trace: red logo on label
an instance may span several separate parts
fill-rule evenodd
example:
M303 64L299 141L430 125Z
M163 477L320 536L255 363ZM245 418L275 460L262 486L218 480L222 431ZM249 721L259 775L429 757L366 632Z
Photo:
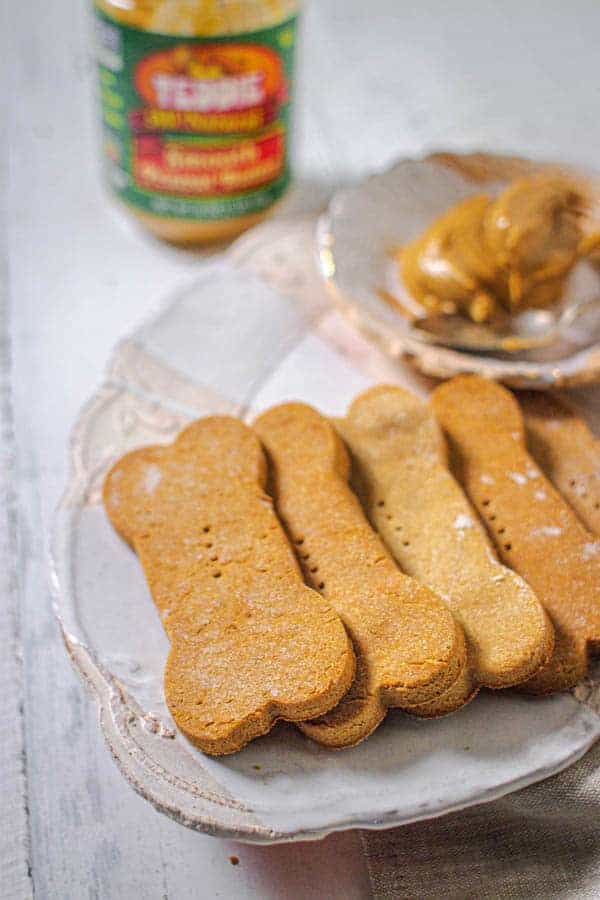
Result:
M133 113L132 124L139 130L184 130L199 133L231 133L256 130L274 120L281 105L286 99L286 81L280 57L272 50L263 46L231 43L225 44L181 45L151 54L140 61L135 71L135 86L148 106Z

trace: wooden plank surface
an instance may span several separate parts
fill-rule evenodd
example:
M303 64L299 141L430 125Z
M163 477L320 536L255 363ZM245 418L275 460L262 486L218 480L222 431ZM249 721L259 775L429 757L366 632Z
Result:
M0 236L0 517L0 643L2 647L0 654L0 798L0 884L4 896L32 897L31 864L26 791L27 760L23 716L23 680L20 599L18 510L15 488L15 459L14 426L10 374L11 370L10 313L8 303L7 264L5 242ZM6 161L3 157L0 161L0 191L6 191ZM1 207L0 227L4 236L6 225L6 209Z
M45 543L53 511L65 481L67 437L78 409L99 381L112 345L165 297L197 272L203 256L158 246L122 220L100 191L95 164L94 67L90 54L87 4L56 0L52 3L3 3L0 12L0 58L8 65L0 102L11 107L2 117L10 148L10 182L3 186L6 248L10 262L10 303L0 324L5 379L2 383L2 500L0 509L2 593L9 597L0 614L0 687L2 794L1 894L6 897L81 898L346 898L368 898L369 887L356 834L336 835L319 844L266 848L241 847L187 831L159 814L132 792L113 764L99 734L94 706L66 658L52 614L47 586ZM504 149L591 162L600 143L596 63L599 6L592 0L534 2L461 0L449 6L430 0L415 4L386 0L313 0L305 17L298 97L298 185L288 208L317 208L334 185L381 167L397 156L442 147Z
M27 765L23 710L23 679L20 600L19 534L13 406L11 383L11 311L9 298L7 228L8 210L8 143L0 138L0 646L0 820L0 891L7 897L30 898L33 894L26 783ZM0 91L0 120L7 122L10 90L13 84L6 54L0 53L0 82L9 90ZM5 34L8 21L6 5L0 8L0 34Z

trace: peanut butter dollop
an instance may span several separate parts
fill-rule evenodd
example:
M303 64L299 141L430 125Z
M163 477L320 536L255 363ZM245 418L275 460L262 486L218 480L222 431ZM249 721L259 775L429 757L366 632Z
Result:
M399 250L398 259L403 282L414 298L430 313L452 314L460 311L476 322L490 321L501 310L514 311L520 308L549 306L561 297L567 277L579 258L599 244L600 234L584 238L582 222L586 209L586 200L581 190L566 178L558 176L539 176L517 180L495 198L482 194L471 196L452 207L436 220L418 238Z

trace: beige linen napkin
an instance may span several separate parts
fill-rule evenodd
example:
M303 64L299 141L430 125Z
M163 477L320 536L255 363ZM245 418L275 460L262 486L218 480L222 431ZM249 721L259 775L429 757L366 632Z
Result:
M600 745L599 741L579 762L560 774L494 802L442 817L383 832L361 832L374 900L428 900L433 897L449 900L549 900L553 898L600 899ZM600 665L595 665L592 679L575 689L575 696L600 714Z

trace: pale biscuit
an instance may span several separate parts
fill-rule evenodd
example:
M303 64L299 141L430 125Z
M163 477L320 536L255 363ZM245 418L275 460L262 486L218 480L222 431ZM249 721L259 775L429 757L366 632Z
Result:
M545 392L521 392L518 397L525 421L528 449L546 475L574 509L586 528L600 537L600 441L595 437L582 417L565 401Z
M583 526L571 508L546 478L526 450L524 422L518 405L511 393L499 385L477 376L460 376L436 388L432 396L434 411L449 440L454 471L484 521L502 559L527 580L550 615L556 631L555 648L549 665L522 687L531 692L546 693L570 688L587 672L589 646L600 639L600 557L595 539Z
M355 672L354 656L342 623L328 601L303 583L297 561L275 514L271 499L265 494L266 464L258 439L246 425L231 417L210 417L190 425L172 445L146 447L126 455L110 470L104 485L104 505L115 528L137 552L172 646L165 670L165 697L178 728L200 749L216 755L234 752L252 739L267 732L277 718L297 721L317 716L332 708L348 690Z
M383 385L370 389L354 400L345 418L335 422L353 457L353 480L372 523L404 572L423 582L443 598L463 627L467 640L468 665L464 678L449 692L430 704L430 712L448 712L463 705L480 687L503 688L528 679L549 660L553 645L553 629L540 603L522 578L499 563L478 517L448 469L444 439L430 406L400 387Z
M400 572L367 521L357 499L348 486L349 460L345 447L329 422L313 408L297 402L270 409L253 423L266 448L271 463L272 487L277 509L296 548L306 579L328 599L341 617L353 641L357 659L357 675L353 687L336 709L319 719L299 727L314 740L333 747L350 746L365 738L382 720L388 707L412 709L446 691L463 672L465 661L464 635L444 603L429 589Z

